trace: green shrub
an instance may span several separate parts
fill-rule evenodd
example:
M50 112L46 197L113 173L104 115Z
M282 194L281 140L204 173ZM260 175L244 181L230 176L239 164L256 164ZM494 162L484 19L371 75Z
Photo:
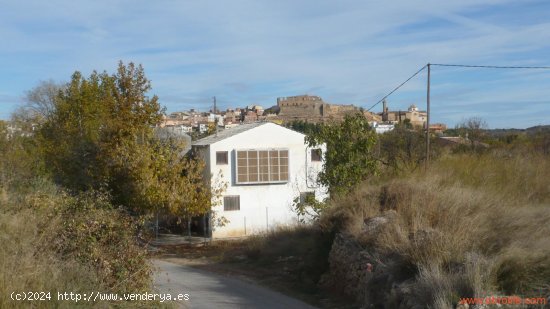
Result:
M143 248L137 246L137 221L120 209L113 209L109 202L109 198L105 193L89 192L73 198L68 198L66 204L59 210L58 216L71 219L62 221L60 230L55 237L56 250L66 259L75 259L83 264L92 266L100 276L103 286L123 292L141 292L149 288L151 270L148 266L146 252Z

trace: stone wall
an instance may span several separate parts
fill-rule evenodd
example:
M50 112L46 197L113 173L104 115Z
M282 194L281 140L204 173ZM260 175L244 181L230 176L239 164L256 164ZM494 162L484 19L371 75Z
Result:
M310 122L323 122L337 120L342 120L346 114L359 111L358 107L351 105L339 105L326 103L321 98L317 96L302 95L300 96L286 97L278 98L277 103L279 110L279 117L286 122L296 120L302 120Z

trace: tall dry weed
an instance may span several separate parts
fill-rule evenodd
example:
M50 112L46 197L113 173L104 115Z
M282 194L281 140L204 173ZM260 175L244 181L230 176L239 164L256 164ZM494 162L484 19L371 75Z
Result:
M3 202L0 219L0 238L3 248L0 252L0 292L4 297L0 298L0 308L27 308L31 305L35 308L71 308L77 304L69 302L58 301L56 294L51 295L53 300L43 301L36 301L32 303L20 301L13 301L9 298L12 293L35 291L37 292L58 291L76 292L86 290L90 291L95 288L93 283L98 281L93 270L73 261L61 261L53 250L44 250L44 244L51 240L46 234L55 232L60 227L58 218L48 218L45 212L30 208L25 204L16 205L12 208ZM51 202L56 202L53 198Z
M491 152L480 154L460 154L448 155L439 159L426 171L419 171L377 184L364 184L351 194L334 202L319 223L326 228L333 228L356 236L366 247L388 256L397 254L416 268L417 297L434 308L451 307L461 297L483 296L489 293L516 294L531 296L550 295L550 208L550 158L536 153L516 155ZM377 216L386 216L391 212L395 212L396 216L373 233L364 233L364 221Z
M50 183L38 181L29 188L19 187L10 189L3 187L0 203L0 239L2 246L0 253L0 298L0 308L42 308L109 307L114 304L102 302L95 303L58 300L57 292L89 293L92 291L105 293L142 292L149 288L150 279L149 275L150 267L147 262L144 250L137 247L131 228L125 223L127 219L115 209L103 208L96 199L72 197L60 191ZM11 301L12 293L30 292L50 292L51 299L39 301ZM116 307L149 307L152 303L123 302Z

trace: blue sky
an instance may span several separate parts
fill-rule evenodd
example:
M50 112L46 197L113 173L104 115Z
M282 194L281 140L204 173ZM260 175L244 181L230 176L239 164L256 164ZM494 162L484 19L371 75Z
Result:
M211 109L211 97L215 95L221 108L243 106L256 103L267 107L276 104L276 97L303 94L319 95L327 102L369 107L426 63L443 63L550 66L550 1L461 0L435 1L322 1L266 1L166 1L1 1L0 15L0 118L6 119L21 102L24 92L34 87L41 80L67 81L75 70L88 74L93 70L114 72L118 61L141 63L152 82L153 89L169 112L192 108L203 110ZM464 118L478 116L484 118L492 128L525 127L550 123L550 71L461 69L434 67L432 71L432 122L445 122L452 126ZM388 99L389 109L405 109L412 103L424 108L426 76L424 72Z

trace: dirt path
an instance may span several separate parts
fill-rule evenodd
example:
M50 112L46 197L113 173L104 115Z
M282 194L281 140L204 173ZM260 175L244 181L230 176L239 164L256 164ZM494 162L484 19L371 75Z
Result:
M310 305L295 299L249 282L215 273L197 269L189 266L174 263L158 259L151 260L156 268L154 276L154 286L157 291L163 293L169 293L176 296L178 293L189 294L189 300L179 302L180 308L264 308L268 309L273 308L315 308Z

